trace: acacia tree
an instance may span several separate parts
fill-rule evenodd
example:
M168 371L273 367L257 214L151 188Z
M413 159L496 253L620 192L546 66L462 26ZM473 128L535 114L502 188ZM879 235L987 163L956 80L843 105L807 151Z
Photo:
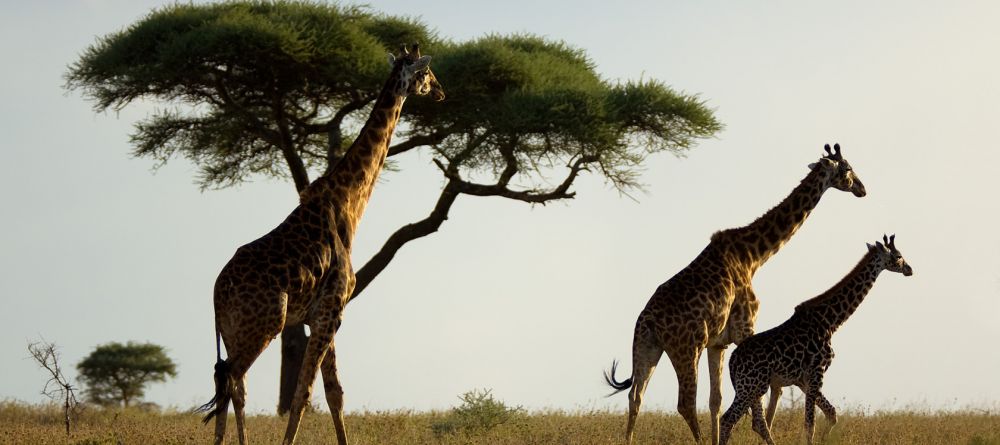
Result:
M438 199L426 218L404 225L390 235L378 252L358 269L354 299L381 273L406 243L438 231L458 196L497 196L533 204L573 198L572 184L582 172L598 173L621 192L638 188L637 173L647 155L662 152L680 153L722 128L698 96L676 92L657 79L613 83L601 78L582 49L532 35L491 35L463 43L442 39L417 20L380 14L364 8L280 1L276 2L231 2L203 5L177 4L157 10L127 28L99 39L69 69L66 88L82 90L98 111L117 110L140 98L154 98L172 106L137 124L131 137L135 156L151 158L162 164L179 155L199 166L198 184L204 189L233 186L256 175L290 177L298 192L307 187L311 176L333 165L351 141L344 139L357 129L386 76L384 53L404 42L420 41L448 95L443 104L414 98L405 106L396 143L389 148L389 158L414 149L426 150L445 180ZM306 339L302 325L286 327L282 335L282 380L279 413L288 409Z
M168 377L176 377L176 366L166 354L162 346L149 343L139 344L131 341L126 344L114 342L99 346L77 365L81 380L86 384L86 392L90 400L100 405L109 406L121 404L125 408L129 407L131 402L143 398L146 385L155 382L163 382Z

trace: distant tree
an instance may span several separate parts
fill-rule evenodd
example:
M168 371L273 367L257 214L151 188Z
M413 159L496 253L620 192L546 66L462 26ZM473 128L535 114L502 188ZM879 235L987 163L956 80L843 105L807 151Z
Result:
M399 141L389 149L390 158L415 149L426 150L444 180L440 195L426 218L404 225L390 235L378 252L358 269L355 298L385 269L405 243L438 231L459 195L501 197L536 205L575 197L572 185L582 172L598 173L623 194L640 187L637 176L647 155L663 152L680 154L722 127L698 96L676 92L657 79L613 83L601 78L583 50L533 35L492 35L463 43L441 39L417 20L380 14L366 8L293 1L212 3L208 4L176 4L159 9L127 28L99 39L68 69L67 89L80 89L95 102L96 111L118 110L138 99L155 98L171 105L137 124L131 138L134 156L151 158L161 164L181 155L199 166L198 182L203 189L233 186L255 176L290 177L299 192L309 184L311 176L331 166L342 154L360 124L386 76L385 53L403 42L420 41L424 53L433 56L432 67L448 96L442 104L413 98L405 106ZM282 336L282 381L278 412L288 409L306 340L303 326L287 326Z
M98 347L77 365L81 380L86 386L86 393L92 402L106 406L119 405L127 407L144 396L145 387L152 382L163 382L169 377L176 377L176 366L167 355L163 347L155 344L130 342L124 344L113 342Z
M29 343L27 349L40 368L45 369L49 376L42 390L42 394L63 404L64 423L66 435L70 436L71 420L78 407L78 403L75 393L76 388L70 384L69 380L63 373L59 362L60 358L56 344L42 340L41 341Z

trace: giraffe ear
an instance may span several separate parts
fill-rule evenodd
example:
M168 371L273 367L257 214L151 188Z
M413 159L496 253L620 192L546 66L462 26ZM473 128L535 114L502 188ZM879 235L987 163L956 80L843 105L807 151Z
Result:
M413 63L410 68L413 71L418 71L426 69L429 65L432 56L422 56Z
M829 158L823 157L816 162L809 164L809 168L814 171L821 163L828 167L835 167L837 164L837 162Z
M876 241L875 245L867 243L866 244L868 247L869 251L873 251L876 250L884 252L888 252L888 248L879 241Z
M389 53L387 53L387 57L388 63L390 66L390 67L394 67L395 65L396 58L393 54Z

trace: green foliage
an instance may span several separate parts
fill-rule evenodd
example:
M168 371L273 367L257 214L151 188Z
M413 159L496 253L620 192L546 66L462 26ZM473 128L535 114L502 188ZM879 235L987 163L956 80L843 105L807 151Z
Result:
M472 390L459 397L463 401L461 405L451 410L444 418L433 423L431 427L435 434L439 435L461 431L468 433L472 433L489 431L498 426L515 420L522 419L526 416L526 412L521 406L509 407L501 401L494 400L490 390Z
M128 28L99 39L68 69L66 88L79 89L95 102L95 110L119 109L140 98L153 98L188 108L169 108L138 124L132 139L135 156L150 157L162 163L181 154L201 166L202 186L230 186L253 174L285 176L283 148L309 164L326 163L325 138L321 140L314 135L326 135L328 128L309 127L329 119L336 109L380 88L387 74L386 48L397 48L400 43L433 40L433 34L415 20L378 15L364 8L295 1L234 1L209 4L178 3L158 9ZM279 115L291 118L289 122L279 122Z
M81 59L72 65L67 78L69 87L81 87L97 101L97 109L118 108L143 95L201 103L205 101L204 89L214 89L219 81L236 90L230 94L251 94L260 99L267 93L335 94L349 92L348 85L378 88L384 75L384 47L403 41L428 40L430 34L419 23L376 16L362 8L293 1L230 2L197 5L178 3L155 10L143 19L122 31L108 35L87 49ZM385 30L391 23L394 33Z
M722 128L709 109L695 96L678 93L656 80L612 84L600 78L583 50L533 35L491 35L474 41L442 44L433 67L448 92L448 99L442 107L424 102L408 103L403 113L413 124L410 135L439 133L446 128L449 135L433 149L469 176L489 171L498 176L510 168L531 188L540 187L550 169L567 165L582 157L590 157L600 173L620 190L638 187L637 174L647 154L665 151L679 153L692 147L695 139L709 137Z
M283 177L291 173L300 189L307 183L308 169L323 170L348 144L340 135L350 135L364 118L360 112L374 97L388 73L384 55L403 43L420 41L424 52L433 56L432 67L448 95L444 104L417 99L406 102L403 119L409 124L407 148L429 146L457 173L470 177L494 176L504 189L510 180L503 173L517 177L526 189L536 191L553 168L563 168L582 157L618 189L637 188L636 175L647 154L665 151L680 153L692 147L696 139L713 136L722 126L697 96L675 92L657 79L611 84L600 77L583 49L530 34L490 35L463 43L440 39L417 19L380 14L367 8L297 1L232 1L208 4L176 4L159 9L124 30L105 36L87 49L66 75L68 89L80 89L95 102L96 110L119 109L140 98L156 98L172 105L138 124L132 138L135 156L149 157L163 163L180 154L200 166L202 187L226 187L258 174ZM561 192L545 199L564 199L570 195Z
M92 402L106 406L112 406L120 404L125 407L144 396L145 385L155 382L163 382L168 377L176 377L176 366L166 354L163 347L155 344L130 342L124 344L113 342L98 347L77 365L81 380L86 386L86 393Z

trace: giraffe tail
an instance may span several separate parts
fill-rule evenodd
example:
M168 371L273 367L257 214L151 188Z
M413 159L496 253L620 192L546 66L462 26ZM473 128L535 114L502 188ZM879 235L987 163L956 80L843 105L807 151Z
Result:
M622 382L618 382L615 378L615 373L618 364L617 360L614 360L611 367L610 371L605 371L604 376L605 382L615 390L606 396L609 397L630 388L633 382L632 376Z
M196 409L195 412L209 412L203 419L203 423L207 423L213 418L218 415L224 416L232 396L232 388L230 376L230 364L221 358L221 333L217 331L217 361L214 367L215 394L210 401Z

